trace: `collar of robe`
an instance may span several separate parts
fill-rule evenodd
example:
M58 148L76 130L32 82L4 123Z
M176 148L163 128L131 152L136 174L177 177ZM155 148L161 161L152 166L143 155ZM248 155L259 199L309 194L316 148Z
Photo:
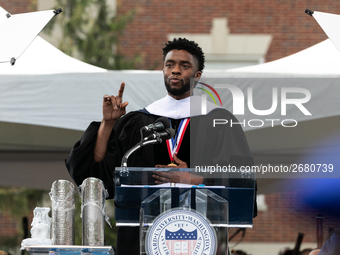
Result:
M196 116L202 115L201 104L201 96L193 96L178 100L168 95L165 96L165 97L156 101L145 108L148 112L155 115L162 116L174 119L181 119ZM222 108L208 101L207 104L207 113L216 108Z

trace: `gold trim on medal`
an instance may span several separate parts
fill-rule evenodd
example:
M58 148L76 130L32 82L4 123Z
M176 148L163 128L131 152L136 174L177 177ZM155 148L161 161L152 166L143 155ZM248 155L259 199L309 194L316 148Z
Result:
M173 163L171 163L166 166L174 166L174 167L178 166L178 165L172 162Z

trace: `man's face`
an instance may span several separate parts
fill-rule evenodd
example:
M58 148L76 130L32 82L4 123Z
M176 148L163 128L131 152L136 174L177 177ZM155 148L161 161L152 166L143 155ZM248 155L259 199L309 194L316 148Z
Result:
M202 73L198 69L198 62L191 54L184 50L171 50L166 56L164 62L164 67L163 72L165 85L169 95L174 96L180 98L184 98L190 96L193 88L190 88L190 78L195 78L199 79Z

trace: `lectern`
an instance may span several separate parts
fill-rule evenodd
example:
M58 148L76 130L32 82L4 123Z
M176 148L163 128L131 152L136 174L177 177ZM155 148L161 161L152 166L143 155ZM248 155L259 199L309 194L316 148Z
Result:
M140 250L141 254L148 254L147 243L147 236L150 229L158 218L165 213L175 209L187 210L193 212L206 219L211 227L216 233L216 242L218 245L218 254L227 254L227 228L234 227L251 228L253 223L253 219L255 188L255 173L241 172L238 168L229 171L211 174L209 173L199 172L195 169L163 168L152 168L120 167L115 170L115 214L117 226L140 226ZM154 185L154 180L152 176L159 171L165 171L176 176L180 183L170 183L159 185ZM181 229L175 233L184 235L185 230ZM201 184L195 183L197 179L203 180Z

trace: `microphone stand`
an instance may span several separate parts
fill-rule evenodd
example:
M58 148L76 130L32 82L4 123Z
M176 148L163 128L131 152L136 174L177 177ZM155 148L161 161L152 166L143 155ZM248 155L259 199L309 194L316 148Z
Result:
M142 141L138 143L126 152L123 157L121 163L121 167L122 169L119 174L121 177L125 177L129 176L129 172L127 168L127 161L130 155L138 149L146 145L153 144L161 143L162 142L162 138L158 137L160 136L155 135L154 139L150 140L142 140Z

